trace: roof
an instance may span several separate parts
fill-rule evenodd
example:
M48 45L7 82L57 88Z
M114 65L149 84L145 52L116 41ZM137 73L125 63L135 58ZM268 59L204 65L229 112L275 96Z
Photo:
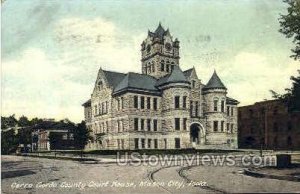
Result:
M109 71L107 71L103 70L104 73L109 85L110 85L114 88L121 82L126 75L127 74L117 72Z
M208 82L203 88L203 90L214 89L225 89L225 90L227 89L224 84L223 84L221 80L217 74L215 70L212 76Z
M162 26L160 22L157 28L154 32L150 32L150 30L148 33L149 35L156 38L163 39L163 36L167 34L168 32L169 34L169 30L165 30Z
M145 90L155 92L159 92L159 91L155 86L155 85L157 81L154 77L144 74L140 74L131 72L130 71L116 87L115 86L114 93L122 92L120 91L125 91L129 89Z
M226 97L226 104L231 104L235 105L239 104L239 101L236 100L232 98L228 97Z
M86 107L91 106L91 99L89 99L89 100L82 104L82 106Z
M156 86L159 86L164 85L170 83L189 83L189 82L184 74L179 67L180 66L175 65L171 73L172 74L169 74L161 78L157 81Z
M191 68L187 70L182 73L186 76L184 77L190 77L191 74L193 70L193 68Z

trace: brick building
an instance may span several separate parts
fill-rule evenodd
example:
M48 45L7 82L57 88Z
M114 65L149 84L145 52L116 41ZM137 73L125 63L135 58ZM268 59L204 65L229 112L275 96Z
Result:
M286 149L284 150L300 149L300 112L288 112L287 106L282 102L278 100L270 100L268 101L258 102L252 105L240 107L238 109L239 114L238 139L239 148L253 148L260 149L260 147L267 149Z
M90 100L83 104L87 127L93 131L94 140L87 145L87 149L175 149L197 147L232 148L237 147L237 107L238 101L231 98L227 97L227 89L218 76L215 71L211 78L205 86L198 77L194 67L183 72L179 66L179 41L173 38L168 30L166 30L159 24L158 28L153 32L148 31L148 37L141 43L142 67L142 73L121 73L103 70L100 68Z

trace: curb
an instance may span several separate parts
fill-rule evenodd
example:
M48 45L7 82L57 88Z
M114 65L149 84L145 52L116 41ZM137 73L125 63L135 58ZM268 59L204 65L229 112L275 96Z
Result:
M244 169L244 174L250 176L260 178L266 178L273 179L284 180L291 181L300 182L300 177L289 176L285 175L274 175L270 174L262 173L248 169Z

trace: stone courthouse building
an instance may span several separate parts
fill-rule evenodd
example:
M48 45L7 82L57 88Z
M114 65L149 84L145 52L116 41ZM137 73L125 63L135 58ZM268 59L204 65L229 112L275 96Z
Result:
M141 67L142 73L121 73L104 70L100 68L90 100L83 104L86 123L88 128L91 129L94 140L87 145L87 149L181 149L194 147L199 148L237 148L237 101L227 96L227 89L215 71L206 85L200 82L194 67L182 72L179 63L179 41L171 36L170 31L166 30L160 24L154 32L148 32L148 37L141 43Z

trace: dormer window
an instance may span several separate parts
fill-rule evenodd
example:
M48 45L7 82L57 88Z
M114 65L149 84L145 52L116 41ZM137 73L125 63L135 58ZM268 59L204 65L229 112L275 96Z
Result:
M100 81L99 80L98 85L99 90L102 90L103 88L103 83L104 82Z

